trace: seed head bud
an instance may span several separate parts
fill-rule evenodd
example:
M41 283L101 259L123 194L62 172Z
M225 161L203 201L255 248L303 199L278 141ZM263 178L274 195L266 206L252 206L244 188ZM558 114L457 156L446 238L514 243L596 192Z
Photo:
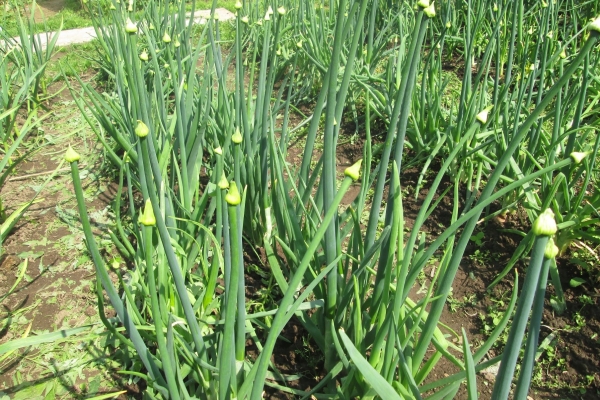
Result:
M447 29L450 29L452 25L450 21L447 21L445 25Z
M570 155L570 156L573 160L575 164L579 164L586 158L589 153L587 152L572 152Z
M237 10L241 9L243 5L242 4L240 1L237 1L234 6L236 10Z
M530 27L527 33L530 35L534 34L533 33L533 27Z
M145 206L143 212L140 214L139 218L139 222L145 226L155 226L156 224L156 220L152 205L150 199L146 199Z
M553 211L549 208L548 208L538 216L538 217L534 222L532 228L534 235L539 236L550 236L554 235L557 231L557 225L555 220Z
M261 26L262 26L262 20L258 20L256 23L256 25Z
M268 6L267 12L265 12L269 15L273 15L274 13L274 12L271 6Z
M67 162L72 163L79 160L80 159L80 155L69 145L69 146L65 154L64 158Z
M542 8L546 8L548 7L548 3L544 1L542 1Z
M561 59L565 59L567 56L566 50L564 48L559 55L559 56Z
M224 190L229 188L229 183L226 176L224 172L222 172L222 175L217 185L219 188Z
M180 41L179 43L178 39L175 39L174 43L174 47L176 48L180 47Z
M109 7L110 10L116 10L116 6L115 8L114 4L111 3Z
M594 30L592 31L600 32L600 16L598 17L597 17L592 21L588 27L589 30Z
M270 18L270 14L267 12L264 17L265 22L266 21L268 21L272 18Z
M549 31L546 36L548 39L552 39L553 37L553 31Z
M169 43L171 42L171 38L169 34L166 32L165 32L162 39L164 43Z
M352 181L357 181L360 175L360 171L362 162L362 158L356 162L356 163L349 167L345 169L344 174L344 175L349 177L354 180Z
M277 9L277 10L279 14L280 15L282 16L286 14L286 10L285 7L281 6Z
M498 11L498 7L496 3L494 3L493 7L493 11L496 12Z
M145 49L139 56L140 60L144 61L148 61L148 54Z
M426 8L430 6L429 0L419 0L417 3L418 6L422 8Z
M147 125L143 122L141 120L137 120L137 125L135 129L135 133L138 137L142 138L146 137L149 133L149 129Z
M232 142L236 144L241 144L243 140L243 138L239 129L238 127L235 132L232 136Z
M153 24L151 23L150 22L149 29L150 30L155 30L155 28Z
M486 108L476 115L476 120L480 122L482 125L487 123L489 109Z
M297 48L301 49L303 45L303 44L302 40L298 41L296 44Z
M222 149L220 146L218 147L214 149L213 148L214 153L219 154L217 155L222 155Z
M530 72L534 72L535 70L535 64L530 64L528 68L528 69Z
M427 17L431 18L435 17L436 13L435 11L434 2L432 2L429 6L424 9L423 11L427 16Z
M128 33L132 34L137 32L137 28L136 24L132 22L130 18L127 18L125 27L125 31Z
M248 16L243 16L241 19L242 22L246 24L249 24L249 20Z
M213 18L215 21L219 21L220 17L221 16L217 13L216 12L213 16Z
M241 202L241 197L236 185L235 181L231 181L229 185L229 189L228 192L225 197L226 202L230 205L233 206L239 205Z
M559 248L556 245L553 239L554 238L550 238L546 246L544 253L544 257L548 259L553 259L557 256L559 252Z

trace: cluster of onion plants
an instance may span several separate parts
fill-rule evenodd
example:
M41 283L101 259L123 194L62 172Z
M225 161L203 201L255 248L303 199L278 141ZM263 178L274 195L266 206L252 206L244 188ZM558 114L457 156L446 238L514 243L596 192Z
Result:
M549 162L519 165L520 151L531 146L551 107L560 108L560 93L567 93L593 56L591 52L599 37L597 22L593 23L579 44L568 61L552 60L564 67L555 79L540 76L537 87L526 77L489 84L491 56L503 49L498 35L501 29L519 29L518 7L500 3L501 15L513 15L488 25L498 39L485 52L481 75L465 74L458 108L444 115L427 95L428 87L441 96L440 76L445 36L455 12L447 2L440 9L428 1L395 5L375 0L339 0L315 7L312 2L238 2L233 45L224 49L218 27L224 23L213 17L200 29L187 22L183 1L174 9L166 2L148 2L143 17L136 19L126 3L114 1L107 12L99 8L94 21L107 71L116 85L114 92L102 93L81 80L82 93L72 89L82 110L91 109L90 123L119 172L115 226L108 232L131 268L124 274L106 264L96 246L83 201L77 166L79 155L70 148L66 157L71 164L87 244L94 260L99 281L127 334L104 318L104 297L99 286L100 316L133 362L125 373L147 381L149 397L180 398L261 399L265 384L307 398L423 398L452 398L466 379L471 398L477 397L475 372L502 360L494 396L507 399L527 324L530 328L516 391L528 392L548 272L557 251L552 238L558 228L552 214L559 172L575 181L590 164L576 146L559 153ZM524 282L525 294L517 301L517 281L508 310L487 342L472 350L468 338L440 325L440 318L471 234L489 205L511 196L529 196L541 181L548 190L535 193L540 200L532 234L531 262ZM299 320L315 343L324 361L324 378L310 391L291 389L271 358L290 319ZM410 231L404 225L402 171L407 145L444 156ZM247 246L264 248L267 267L282 295L271 310L248 314L245 254ZM351 165L339 165L336 156L343 123L357 116L356 129L366 137L362 158ZM438 205L441 183L446 175L454 176L451 187L454 206L449 226L437 237L425 231L424 223ZM291 165L287 157L295 127L290 122L298 104L308 102L311 111L300 123L307 132L300 166ZM487 11L467 16L465 51L468 66ZM412 300L411 289L433 256L441 261L424 297ZM488 360L485 356L506 327L515 305L517 310L505 354ZM424 383L443 357L462 371L440 381ZM466 203L460 201L461 177L482 174ZM372 129L381 118L385 120L382 146L373 146ZM503 106L530 96L532 107ZM245 351L249 340L259 351L254 360ZM485 168L466 162L483 154ZM448 336L462 337L463 347L456 347ZM346 196L354 185L357 193L352 200ZM110 274L119 275L116 288Z
M511 212L519 205L523 205L532 223L548 206L554 210L560 229L557 244L563 253L573 240L585 240L593 246L598 246L598 232L593 227L598 223L598 194L591 189L598 152L598 140L591 132L597 119L594 77L597 71L597 58L594 53L586 54L582 60L578 57L587 35L581 35L597 5L593 2L578 4L570 2L540 2L529 7L523 2L501 2L495 3L474 1L465 4L464 11L452 13L463 17L455 29L453 20L446 24L448 31L464 29L464 71L472 71L464 76L456 113L448 118L439 118L433 125L425 112L436 106L422 106L420 132L431 132L431 127L443 127L456 138L464 116L475 112L483 101L493 104L486 129L464 148L454 177L467 183L467 194L472 200L504 154L508 144L519 133L520 125L532 121L518 150L510 159L501 181L511 182L542 168L553 165L566 155L579 152L585 161L576 168L564 167L548 173L539 180L521 187L502 199L502 207L497 213ZM493 284L501 280L517 261L530 251L534 237L530 232L522 241L509 263ZM422 85L421 105L428 102L425 89L438 94L443 91L441 68L437 67L437 79L426 80L439 88ZM565 306L555 263L551 269L554 286L559 294L555 307L559 312ZM435 148L434 155L452 148L435 137L425 148ZM578 67L565 74L574 64ZM438 66L444 56L440 53ZM543 114L535 114L544 107ZM475 13L469 10L482 10Z

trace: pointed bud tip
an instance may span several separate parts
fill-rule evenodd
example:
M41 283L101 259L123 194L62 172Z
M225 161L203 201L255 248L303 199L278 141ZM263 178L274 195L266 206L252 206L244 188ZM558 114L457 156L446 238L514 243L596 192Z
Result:
M236 144L241 144L243 140L243 137L238 127L236 130L234 134L232 136L232 142Z
M138 137L142 138L146 137L149 133L149 129L145 123L140 120L137 120L137 125L135 129L135 133Z
M345 169L344 174L352 179L354 180L352 181L356 181L359 179L362 161L362 159L361 159L356 162L356 163L349 167Z
M557 231L557 225L555 220L553 211L548 208L537 217L533 224L532 228L534 235L539 236L550 236L554 235Z
M226 202L231 206L236 206L240 204L241 202L241 196L237 188L235 181L233 181L229 183L229 188L228 192L225 197Z
M127 18L125 27L125 31L128 33L132 34L137 32L137 26L135 23L134 24L130 18Z
M598 17L597 17L588 25L588 29L592 30L593 31L600 32L600 16Z
M556 245L553 239L554 238L550 238L546 246L544 253L544 257L548 259L554 259L559 253L559 249Z
M432 18L435 17L436 14L435 9L434 2L431 2L431 3L428 7L424 8L423 12L427 15L428 18Z
M589 152L572 152L570 155L575 164L579 164L587 157L588 153Z
M229 188L229 182L224 172L222 172L222 175L217 185L219 188L224 190Z
M80 160L80 155L69 145L64 157L66 161L70 163Z
M486 108L476 115L476 120L480 122L482 125L487 123L488 116L489 110Z
M145 206L143 211L140 215L139 220L140 223L146 226L155 226L156 224L156 220L152 205L150 201L150 199L146 199Z

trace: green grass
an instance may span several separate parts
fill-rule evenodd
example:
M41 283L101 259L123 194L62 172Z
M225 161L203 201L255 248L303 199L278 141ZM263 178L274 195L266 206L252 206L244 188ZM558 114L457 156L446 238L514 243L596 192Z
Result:
M36 28L40 31L45 30L50 31L54 31L58 29L62 23L63 29L71 29L89 26L92 24L86 11L82 9L80 2L77 0L65 0L63 9L52 15L44 14L38 4L35 16L42 16L46 19L45 24L42 22L36 24ZM14 12L18 11L22 16L26 17L30 15L29 10L31 6L32 2L29 2L5 7L0 11L0 22L4 30L15 36L17 35L17 24L14 16Z
M58 48L56 55L50 62L48 66L47 75L52 79L62 80L61 73L61 67L67 77L76 75L80 76L90 73L97 64L91 55L97 54L97 48L95 42L93 41L88 43L72 45L72 46Z

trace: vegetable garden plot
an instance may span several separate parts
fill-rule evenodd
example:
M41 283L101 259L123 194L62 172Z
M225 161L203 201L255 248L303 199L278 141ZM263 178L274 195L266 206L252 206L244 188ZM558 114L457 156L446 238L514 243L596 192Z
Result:
M553 282L552 306L559 313L566 305L555 257L575 244L597 247L597 195L581 188L595 187L599 139L593 135L597 24L581 20L595 15L594 4L540 3L526 10L524 2L428 3L404 4L344 0L328 3L236 4L235 35L228 52L216 18L199 31L190 27L163 3L149 2L143 16L130 14L125 4L116 3L95 17L104 70L115 85L112 93L102 93L81 81L83 92L72 91L81 110L91 109L90 126L104 142L106 154L120 175L116 211L127 201L125 212L117 218L111 238L124 257L132 262L131 279L116 287L108 277L108 269L95 244L81 200L80 213L97 273L121 324L105 323L121 339L132 362L130 369L147 382L149 397L260 398L265 384L296 395L324 397L439 398L454 396L465 382L468 397L477 398L479 372L499 363L491 398L507 398L512 389L522 397L528 393L539 348L537 341L548 279ZM481 226L491 219L505 219L516 210L526 219L519 227L527 230L491 284L505 281L514 266L528 266L512 286L513 290L482 342L474 343L465 331L449 330L441 322L466 255L479 266L488 262L483 252L466 253L471 243L483 240ZM271 358L290 319L301 322L324 365L319 382L308 391L289 387ZM247 310L245 244L263 250L272 286L281 293L258 313ZM365 139L362 159L339 173L337 158L342 126L351 120ZM309 104L304 152L298 165L288 163L290 116L300 104ZM441 69L446 57L461 54L465 71L457 100L442 108L447 82ZM434 234L426 225L449 202L448 219ZM405 216L407 197L418 197L420 207L410 226ZM408 190L403 172L409 166L420 170L414 190ZM72 147L67 154L77 188L79 155ZM431 379L445 363L458 371L447 378ZM350 186L359 190L350 207L339 207ZM382 143L373 142L374 128L383 126ZM421 280L424 284L418 298L413 290ZM247 354L249 340L256 349L250 359ZM234 67L234 86L226 74ZM497 349L505 341L506 353Z

